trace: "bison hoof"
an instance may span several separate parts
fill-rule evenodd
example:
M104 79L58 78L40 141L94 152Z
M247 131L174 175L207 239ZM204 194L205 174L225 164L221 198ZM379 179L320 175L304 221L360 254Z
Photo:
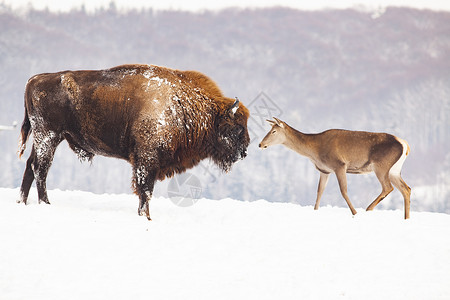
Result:
M48 199L41 199L43 200L39 199L38 203L40 204L43 203L51 205L50 204L50 203Z
M152 220L149 215L148 215L144 213L139 213L140 216L144 216L145 215L150 222Z
M149 215L148 206L147 209L138 209L138 215L141 216L146 216L149 221L151 221L150 214Z
M18 204L23 203L26 205L27 205L27 199L20 199L16 201Z

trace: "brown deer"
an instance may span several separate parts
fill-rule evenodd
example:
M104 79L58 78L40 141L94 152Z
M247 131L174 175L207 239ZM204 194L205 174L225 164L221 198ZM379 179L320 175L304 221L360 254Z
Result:
M263 149L276 144L281 144L310 159L319 171L320 175L316 201L314 209L318 210L321 197L328 181L330 173L335 173L338 181L341 193L348 205L353 215L357 213L347 196L347 184L346 173L359 174L374 172L382 186L382 193L367 207L367 211L371 210L393 190L392 183L402 194L404 199L405 219L409 219L411 189L401 177L401 168L410 150L409 146L405 140L386 133L378 133L332 129L316 134L305 134L294 129L281 120L274 117L274 121L266 120L273 126L258 146Z

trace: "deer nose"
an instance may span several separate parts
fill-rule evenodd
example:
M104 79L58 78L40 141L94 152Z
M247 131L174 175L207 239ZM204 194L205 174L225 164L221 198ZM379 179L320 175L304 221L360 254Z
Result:
M259 147L260 149L262 146L260 142Z

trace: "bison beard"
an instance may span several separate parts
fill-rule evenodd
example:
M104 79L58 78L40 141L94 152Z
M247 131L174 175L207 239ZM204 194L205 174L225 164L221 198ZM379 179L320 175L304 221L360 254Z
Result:
M34 136L32 150L27 162L21 187L21 202L26 204L32 181L36 180L39 202L49 203L46 190L46 179L56 148L64 138L81 160L91 160L96 154L128 160L133 168L133 188L139 199L138 213L150 219L148 203L152 195L155 181L170 177L196 165L203 159L210 157L223 171L228 172L236 161L245 157L249 141L247 128L248 110L237 101L225 97L215 83L203 74L193 71L179 71L161 67L144 65L125 65L106 70L96 71L68 71L57 73L35 75L28 82L25 94L25 115L21 132L22 141L19 151L19 157L24 153L26 142L32 131Z
M215 164L219 166L224 172L228 172L231 168L232 164L240 159L244 159L247 154L247 150L248 142L245 138L245 135L242 134L244 130L243 127L232 127L227 125L223 125L219 130L218 138L217 139L218 143L212 145L213 149L211 153L212 158Z

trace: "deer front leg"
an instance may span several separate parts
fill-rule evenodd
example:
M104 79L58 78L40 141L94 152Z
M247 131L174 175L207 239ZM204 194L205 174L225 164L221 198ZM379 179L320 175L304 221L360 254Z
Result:
M320 202L321 197L328 182L329 177L329 173L318 172L320 173L319 185L318 186L317 196L314 209L317 210L318 210Z
M347 194L347 186L346 173L346 169L347 168L343 167L335 171L336 176L339 184L340 190L342 195L346 201L353 215L354 215L357 213L352 204Z

